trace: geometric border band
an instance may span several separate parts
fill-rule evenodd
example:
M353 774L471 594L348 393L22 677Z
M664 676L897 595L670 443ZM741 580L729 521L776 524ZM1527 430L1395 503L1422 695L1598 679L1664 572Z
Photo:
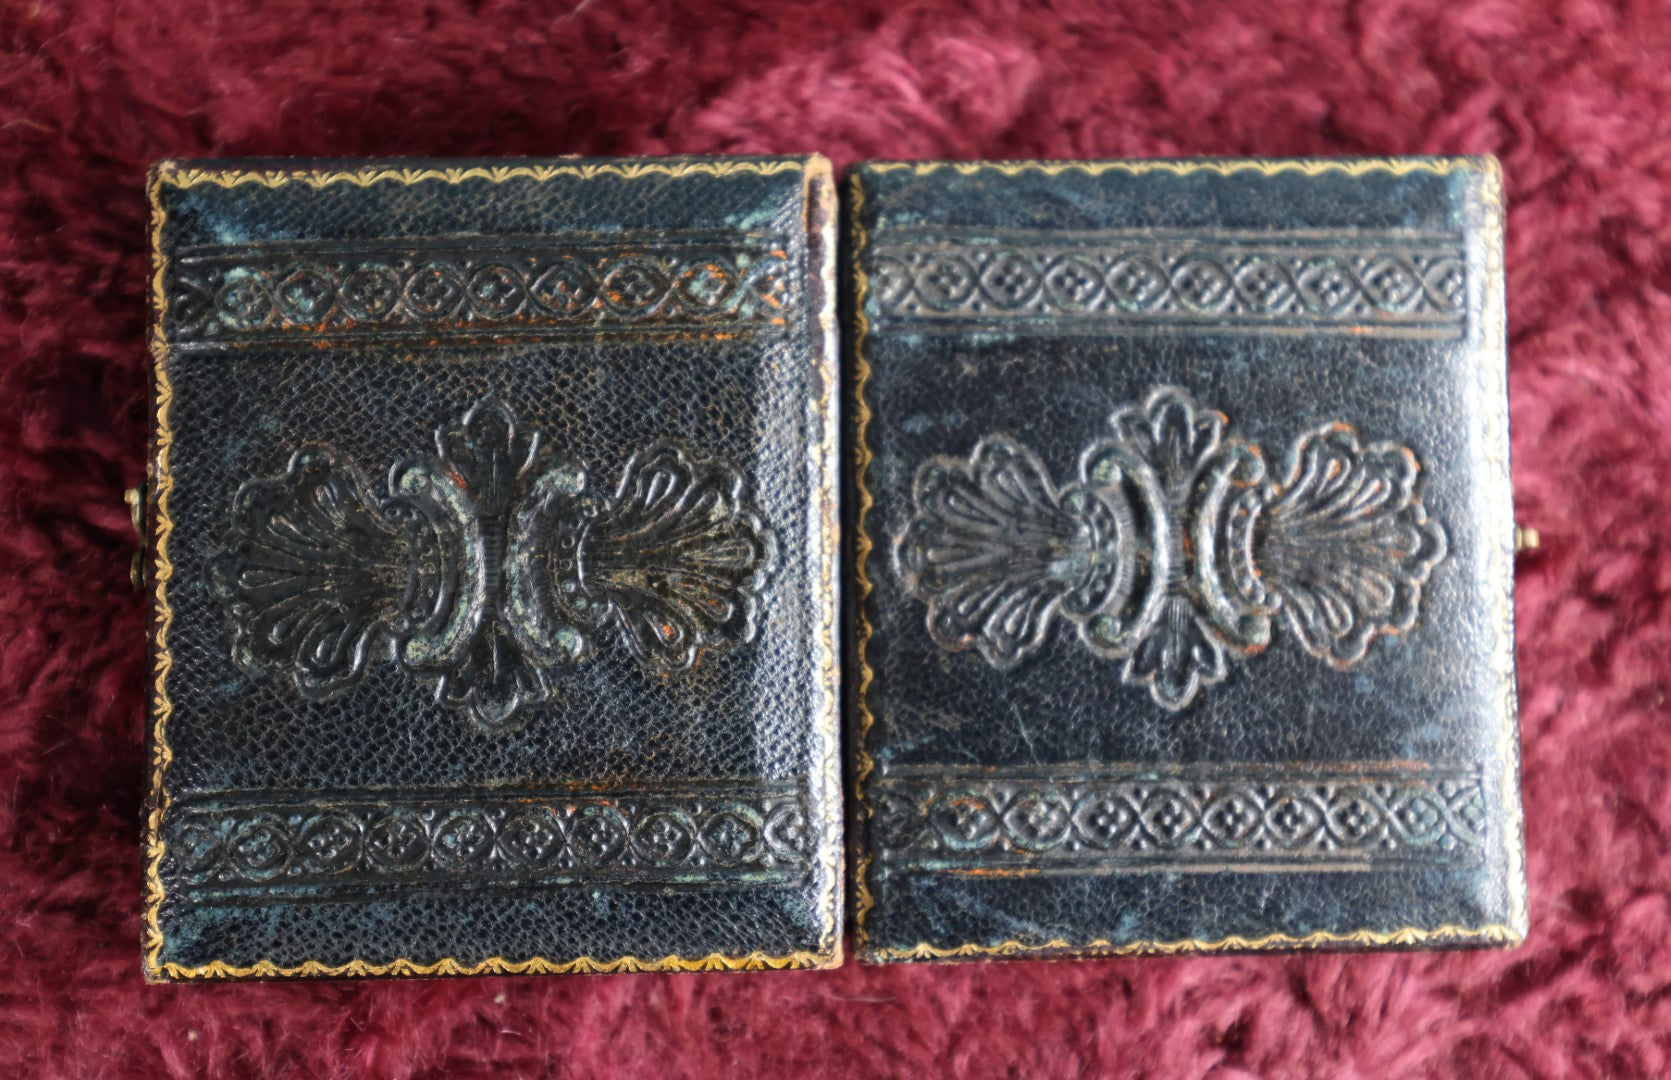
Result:
M995 229L957 230L895 227L867 258L873 299L869 313L876 321L949 331L987 329L1055 336L1103 333L1341 333L1361 337L1456 338L1464 334L1468 284L1461 237L1396 230L1357 233L1350 237L1308 230L1239 231L1225 229L1080 231Z
M1004 770L957 775L956 770L917 770L913 775L887 775L873 785L873 844L882 874L944 872L991 876L1164 871L1355 871L1393 864L1478 862L1487 831L1486 792L1481 777L1460 769L1375 767L1346 763L1161 771L1137 767Z
M559 236L390 238L344 242L289 242L189 248L175 257L168 284L172 304L166 331L176 351L259 345L345 347L369 343L497 342L638 334L782 335L795 324L800 266L781 237L733 233L641 234L571 234Z
M194 798L177 802L165 826L164 879L195 904L264 904L295 899L381 900L403 891L536 887L598 883L680 889L802 884L811 865L808 799L792 787L748 783L618 791L465 793L309 792L288 800Z

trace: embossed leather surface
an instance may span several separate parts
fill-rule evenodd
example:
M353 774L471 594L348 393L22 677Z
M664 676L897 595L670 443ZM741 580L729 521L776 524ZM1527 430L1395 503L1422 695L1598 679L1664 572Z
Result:
M152 178L157 251L157 423L151 480L155 772L147 867L146 972L156 978L816 966L839 955L840 826L836 702L833 188L823 159L636 159L628 162L165 162Z
M850 179L857 478L859 875L856 905L861 953L869 960L1258 948L1507 944L1521 939L1525 918L1514 689L1499 172L1489 159L1317 162L885 163L860 166Z

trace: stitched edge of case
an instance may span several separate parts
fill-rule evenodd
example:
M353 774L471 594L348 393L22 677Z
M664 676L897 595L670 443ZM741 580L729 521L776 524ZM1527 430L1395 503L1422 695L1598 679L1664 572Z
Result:
M870 808L865 787L876 765L868 747L874 720L867 693L875 676L866 659L871 627L865 605L874 588L866 568L874 546L864 522L875 501L866 482L873 456L866 437L872 416L865 391L872 371L864 348L870 326L865 311L868 283L861 259L868 240L861 216L865 200L862 172L849 175L851 228L849 257L854 291L852 314L854 487L856 492L854 562L857 587L854 644L855 682L854 797L858 810L853 909L855 949L864 962L1025 956L1066 958L1312 949L1331 947L1418 947L1425 944L1464 943L1506 946L1520 945L1529 930L1524 851L1524 820L1519 791L1519 732L1513 648L1512 539L1486 545L1492 576L1504 586L1493 599L1497 637L1492 659L1504 695L1496 747L1509 921L1479 926L1402 927L1395 930L1316 931L1301 937L1278 932L1260 936L1117 943L1101 939L1078 945L1061 939L1036 944L1013 939L989 945L969 942L944 948L923 941L907 948L872 946L866 919L876 903L871 890ZM1227 176L1248 171L1267 177L1290 171L1308 176L1472 172L1481 176L1482 240L1485 268L1475 368L1482 397L1492 406L1482 411L1485 447L1502 455L1504 520L1512 526L1508 433L1505 424L1507 359L1504 297L1503 185L1500 165L1493 156L1432 158L1268 159L1118 159L1087 161L905 161L865 163L870 172L910 171L919 176L947 170L966 176L989 170L1009 177L1025 173L1056 175L1066 172L1188 175L1203 172Z
M150 783L145 815L145 896L142 933L143 975L151 982L247 978L416 977L432 976L828 969L842 964L839 901L842 848L838 696L826 684L816 722L825 749L812 782L824 788L825 828L831 835L821 869L827 879L818 906L821 922L819 948L778 955L768 953L685 955L507 959L496 955L473 963L445 957L428 964L401 957L384 963L357 959L335 964L310 959L291 966L263 960L240 966L216 959L197 966L161 960L165 939L159 917L166 892L159 872L166 848L160 828L169 800L165 776L174 756L165 736L173 708L166 684L173 662L167 639L174 615L166 591L174 569L167 550L173 524L167 505L175 483L168 463L174 439L169 417L173 393L167 365L170 354L163 325L168 304L162 234L167 215L159 196L164 185L185 188L206 184L230 188L252 183L271 188L297 182L317 189L336 184L398 183L530 180L541 182L557 177L619 177L802 173L805 210L821 180L826 204L835 201L833 170L826 159L817 154L785 159L686 160L440 167L401 167L374 163L350 170L252 170L195 168L166 159L155 164L147 181L152 262L149 290L152 323L149 343L154 374L149 545L151 549L154 632L151 636ZM834 611L837 600L836 522L837 476L826 469L820 538L826 567L822 588L826 617L820 633L826 683L840 669ZM826 460L836 446L837 356L828 344L834 327L836 290L831 287L816 309L823 349L815 360L823 376L816 406ZM813 274L834 269L834 226L827 224L823 235L807 237L822 265L809 268Z

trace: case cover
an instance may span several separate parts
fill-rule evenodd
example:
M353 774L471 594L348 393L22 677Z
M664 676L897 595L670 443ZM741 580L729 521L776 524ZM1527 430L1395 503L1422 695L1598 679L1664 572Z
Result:
M147 584L154 605L151 796L146 830L144 968L151 979L815 967L839 962L840 930L834 191L828 163L818 157L527 161L166 161L153 170L155 423L149 486Z
M849 180L856 479L855 772L859 800L855 912L861 956L878 961L996 956L1512 944L1526 929L1512 629L1512 520L1506 407L1501 176L1490 158L1227 160L864 164Z

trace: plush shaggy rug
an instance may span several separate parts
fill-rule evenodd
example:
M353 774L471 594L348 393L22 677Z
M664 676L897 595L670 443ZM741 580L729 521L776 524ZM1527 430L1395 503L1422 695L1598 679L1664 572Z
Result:
M1660 1076L1671 1066L1671 347L1671 13L1654 0L1420 0L1130 3L1122 13L1086 1L856 0L798 6L778 0L590 0L538 9L489 0L344 3L237 0L0 1L0 796L0 1076L637 1074L641 1075L932 1074ZM159 155L632 154L817 150L843 164L869 157L1497 153L1506 167L1514 467L1519 518L1540 528L1544 549L1520 560L1518 607L1532 918L1530 940L1518 951L1444 955L1253 957L841 970L829 973L467 980L372 984L144 987L139 972L144 603L127 583L132 538L120 493L142 477L146 414L144 167Z

